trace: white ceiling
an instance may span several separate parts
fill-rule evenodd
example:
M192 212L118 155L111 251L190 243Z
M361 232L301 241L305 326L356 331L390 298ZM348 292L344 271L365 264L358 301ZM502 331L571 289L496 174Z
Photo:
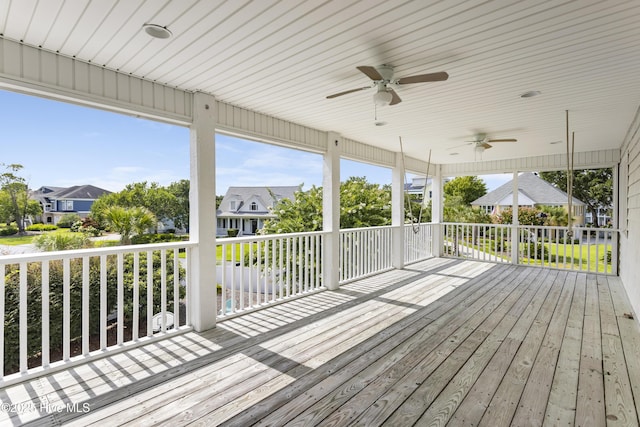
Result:
M432 162L453 163L475 160L472 146L457 147L479 130L497 138L518 138L518 143L499 143L481 156L487 160L564 152L564 144L549 145L565 138L565 110L570 110L571 128L575 133L577 152L619 147L640 102L640 0L559 0L430 0L333 0L173 0L0 0L0 33L4 37L190 91L207 91L223 101L322 130L333 130L346 137L398 152L401 135L408 155L425 160L429 149L433 150ZM383 128L374 125L373 89L326 100L326 95L368 85L371 80L355 69L356 65L393 64L397 77L442 71L450 73L449 81L401 86L397 91L404 102L378 109L378 120L388 122ZM153 39L141 30L145 22L169 27L174 37L164 40ZM543 92L539 97L522 99L519 95L532 89Z

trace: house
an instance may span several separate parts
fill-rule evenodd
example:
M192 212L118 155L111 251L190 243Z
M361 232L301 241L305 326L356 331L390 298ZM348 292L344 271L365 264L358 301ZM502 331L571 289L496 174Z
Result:
M52 224L57 224L62 217L67 214L76 214L83 218L87 217L94 201L104 194L110 194L110 191L91 185L78 185L80 186L64 187L44 186L32 192L30 197L41 204L43 213L40 219L43 223Z
M275 217L271 211L276 202L285 198L293 200L296 192L301 190L299 186L244 187L229 187L217 211L217 236L227 236L227 230L234 229L238 230L238 235L253 235L264 226L265 221Z
M404 183L405 192L410 195L414 195L418 201L422 201L426 206L432 198L432 180L422 176L413 177L411 183Z
M568 207L568 194L541 178L535 172L527 172L518 176L518 205L521 207L540 207L544 206L561 207L566 211ZM470 204L474 207L478 207L491 214L498 214L506 208L511 208L513 205L513 181L509 181L494 190L475 200ZM572 205L574 224L581 226L585 224L585 203L573 197Z

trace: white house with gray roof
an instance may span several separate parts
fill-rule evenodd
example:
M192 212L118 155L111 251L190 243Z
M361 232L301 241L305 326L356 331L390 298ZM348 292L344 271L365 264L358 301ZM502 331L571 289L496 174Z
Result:
M229 229L239 229L238 235L253 235L264 226L265 221L275 217L271 211L276 202L285 198L293 200L296 192L301 191L299 186L241 187L229 187L217 211L217 235L226 236Z
M541 178L535 172L527 172L518 176L518 205L522 207L540 207L544 206L561 207L567 211L568 207L568 197L567 193L555 187L551 184ZM509 181L494 190L475 200L470 204L474 207L478 207L491 214L499 214L504 208L512 208L513 204L513 181ZM584 225L585 213L585 203L573 197L572 202L573 217L575 225Z

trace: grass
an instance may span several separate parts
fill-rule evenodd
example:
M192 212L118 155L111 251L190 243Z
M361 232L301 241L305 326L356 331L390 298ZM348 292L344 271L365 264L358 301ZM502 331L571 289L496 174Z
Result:
M19 245L31 244L34 237L38 234L28 234L24 235L0 236L0 245L16 246ZM45 232L43 233L67 233L71 231L69 229L63 228L64 229L59 229L51 231Z
M533 265L542 265L546 267L576 269L585 271L589 270L593 271L597 262L597 271L601 273L611 273L611 262L607 263L605 272L605 264L603 260L607 254L607 250L611 251L611 246L603 244L586 246L588 245L569 244L565 245L560 243L558 245L545 243L544 260L525 257L521 260L522 264ZM458 243L472 247L476 250L499 256L510 257L510 252L499 251L495 253L494 240L479 238L480 245L470 245L462 240ZM521 253L526 256L527 244L521 244ZM549 262L549 252L551 255L551 262Z
M232 257L234 248L235 250L235 262L242 262L241 251L241 244L237 244L229 244L225 245L225 249L224 258L227 261L233 261ZM223 245L217 245L216 250L216 259L218 263L222 262L223 258ZM250 250L251 243L243 243L242 246L244 246L244 254L248 254ZM253 247L254 255L256 252L257 244L253 243Z

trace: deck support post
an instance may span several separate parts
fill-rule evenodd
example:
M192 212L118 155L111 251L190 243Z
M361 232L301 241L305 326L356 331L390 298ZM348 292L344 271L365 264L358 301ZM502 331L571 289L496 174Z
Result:
M339 265L340 259L339 255L340 245L339 237L340 227L340 154L342 142L341 136L334 132L329 132L327 140L327 150L323 156L323 231L327 233L324 237L322 258L323 284L326 288L334 290L339 288Z
M511 246L511 260L512 264L518 264L519 247L518 226L519 226L518 211L519 202L518 199L519 188L518 181L518 172L517 170L513 172L513 186L512 217L512 223Z
M405 171L401 152L396 154L396 160L395 165L392 170L392 193L391 197L392 211L392 248L391 252L392 256L392 266L397 269L404 269L404 220L405 216L404 209L404 183Z
M436 257L441 257L443 254L443 230L442 226L443 216L443 182L441 170L441 166L438 164L432 166L434 169L434 174L432 178L431 192L432 210L432 255Z
M194 93L193 98L193 121L190 127L190 214L189 231L190 241L198 243L192 250L188 265L189 277L188 301L192 325L196 331L203 331L214 327L216 323L217 304L216 293L216 232L215 167L215 129L217 114L215 97L202 93Z

